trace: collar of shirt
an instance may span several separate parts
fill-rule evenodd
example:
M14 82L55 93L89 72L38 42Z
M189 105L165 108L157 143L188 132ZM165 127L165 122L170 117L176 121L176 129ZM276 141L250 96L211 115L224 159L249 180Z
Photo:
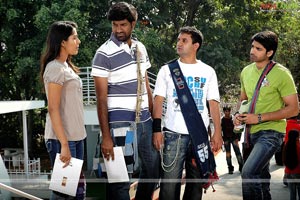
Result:
M112 32L111 35L110 40L112 41L118 46L133 57L135 56L135 53L137 44L137 40L135 38L131 38L132 43L131 48L129 46L127 42L123 42L118 40Z

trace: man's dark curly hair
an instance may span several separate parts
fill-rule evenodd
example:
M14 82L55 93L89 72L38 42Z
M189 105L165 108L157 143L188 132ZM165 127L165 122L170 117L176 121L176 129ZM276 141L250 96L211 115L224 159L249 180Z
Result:
M117 2L111 6L108 12L107 17L109 21L118 21L127 19L130 23L134 21L137 21L138 16L136 8L132 5L126 2Z
M223 109L224 113L226 111L231 111L231 107L228 106L224 106Z

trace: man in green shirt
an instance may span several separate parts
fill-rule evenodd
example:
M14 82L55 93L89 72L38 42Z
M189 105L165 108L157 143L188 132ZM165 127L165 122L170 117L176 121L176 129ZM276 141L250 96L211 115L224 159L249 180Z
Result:
M291 74L289 70L277 62L272 69L263 79L258 95L253 113L243 114L237 114L235 117L235 125L243 123L250 127L250 142L253 148L242 169L242 191L244 200L256 199L261 200L271 199L270 188L270 180L271 176L269 172L269 161L280 147L286 128L286 118L294 116L298 114L298 100L296 88ZM278 38L276 34L270 31L264 31L256 34L252 37L251 42L250 58L253 63L247 66L242 70L241 77L241 85L240 102L244 100L252 101L254 96L256 85L264 69L271 61L277 49L278 43Z

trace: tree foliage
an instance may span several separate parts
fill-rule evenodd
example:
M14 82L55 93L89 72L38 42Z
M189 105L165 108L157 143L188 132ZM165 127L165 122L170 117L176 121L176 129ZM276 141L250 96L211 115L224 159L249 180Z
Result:
M300 73L298 69L300 44L300 31L298 27L300 6L297 0L276 1L236 0L157 0L151 1L135 0L128 1L138 8L139 18L134 34L147 48L152 65L151 71L157 73L158 69L166 62L176 57L175 46L179 29L183 26L189 25L194 26L201 30L204 36L204 42L197 57L210 65L216 70L218 76L221 96L223 101L235 101L238 96L239 76L242 68L249 63L250 38L255 33L262 30L272 30L279 35L279 46L275 59L291 70L298 88ZM48 28L56 20L73 20L79 25L78 32L81 43L79 54L74 57L74 62L79 66L90 66L96 49L109 38L111 30L111 25L106 18L107 11L112 2L93 0L88 1L72 0L1 0L0 9L0 41L1 45L0 52L0 96L1 100L16 100L45 99L39 80L39 60L44 47ZM21 127L16 131L19 124L20 116L11 114L0 115L0 141L9 141L4 144L10 144L16 137L10 137L11 135L20 134ZM33 135L42 134L43 120L37 114L31 113L33 118L31 126Z

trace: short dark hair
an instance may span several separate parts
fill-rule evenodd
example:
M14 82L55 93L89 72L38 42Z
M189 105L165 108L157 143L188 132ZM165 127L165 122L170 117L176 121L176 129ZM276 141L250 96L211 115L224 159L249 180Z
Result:
M199 30L194 27L189 26L185 26L180 29L180 33L184 33L192 35L191 36L193 45L195 43L199 43L199 48L196 50L198 51L202 45L203 39L204 39L203 35L200 30Z
M226 106L224 107L223 108L223 112L227 111L231 111L231 108L227 106Z
M134 21L137 21L138 16L136 8L132 5L126 2L117 2L111 6L108 12L107 17L109 21L118 21L127 19L130 23Z
M271 55L269 59L272 60L274 56L278 46L278 37L274 32L270 31L261 31L263 32L256 33L251 39L251 44L254 41L258 42L262 45L263 45L267 52L271 50L273 50L273 52L272 57Z

